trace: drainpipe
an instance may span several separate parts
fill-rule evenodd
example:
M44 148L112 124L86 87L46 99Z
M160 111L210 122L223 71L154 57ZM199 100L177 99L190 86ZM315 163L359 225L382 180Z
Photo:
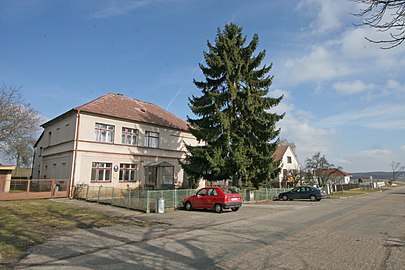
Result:
M71 179L70 188L70 192L69 197L72 198L73 198L74 187L75 181L75 177L77 162L78 143L79 138L80 120L80 110L78 110L77 113L77 120L75 142L73 163L73 173Z

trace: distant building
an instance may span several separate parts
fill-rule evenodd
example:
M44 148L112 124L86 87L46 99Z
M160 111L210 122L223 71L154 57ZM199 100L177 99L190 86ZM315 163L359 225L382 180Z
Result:
M32 174L32 168L18 168L16 167L12 172L12 179L30 179Z
M15 166L9 165L4 165L0 164L0 193L5 193L9 192L10 188L10 184L12 172L15 168Z
M278 177L278 187L288 187L296 181L296 176L301 172L301 166L293 148L289 145L285 145L281 144L277 148L273 156L276 161L281 161L280 165L281 169L280 173Z
M188 130L187 122L154 104L126 97L120 94L107 94L90 102L66 112L42 125L44 130L35 145L35 153L33 165L33 178L37 179L44 178L70 179L70 186L78 184L101 185L105 187L166 189L178 187L187 183L187 178L178 162L185 158L186 152L185 144L197 145L197 140Z
M329 182L336 185L349 184L351 180L352 175L340 169L336 168L332 168L327 170L322 170L322 175L328 176Z

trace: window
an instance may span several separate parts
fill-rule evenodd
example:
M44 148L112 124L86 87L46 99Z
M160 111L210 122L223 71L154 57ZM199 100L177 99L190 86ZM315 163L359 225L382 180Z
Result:
M159 133L148 131L146 131L145 134L145 145L146 147L157 148L159 147Z
M105 163L97 162L93 162L92 165L91 180L94 181L106 181L110 182L111 180L111 175L112 163Z
M52 133L53 132L49 132L48 135L48 146L50 146L51 145Z
M214 189L210 189L208 192L208 196L217 196L217 191Z
M102 142L113 143L114 141L114 127L115 126L97 123L96 122L95 129L95 140L98 142Z
M133 145L137 145L138 143L138 130L136 129L127 128L123 127L122 130L122 144Z
M122 181L136 181L137 175L137 165L135 164L120 164L119 180Z
M292 159L291 156L287 156L287 163L291 163L290 164L292 163Z

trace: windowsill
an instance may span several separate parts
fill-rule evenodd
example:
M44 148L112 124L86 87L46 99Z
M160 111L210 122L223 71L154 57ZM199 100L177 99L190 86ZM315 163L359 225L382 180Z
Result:
M111 180L105 180L107 181L101 180L91 180L90 184L91 183L111 183Z
M119 183L135 183L139 181L140 180L119 180Z

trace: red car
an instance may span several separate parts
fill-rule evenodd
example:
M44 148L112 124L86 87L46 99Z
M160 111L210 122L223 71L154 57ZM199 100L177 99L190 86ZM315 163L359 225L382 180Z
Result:
M238 211L242 204L242 199L240 194L233 190L225 187L206 187L206 188L199 189L195 195L183 199L182 204L186 210L199 209L214 209L217 213L221 213L225 209L230 209L233 211Z

